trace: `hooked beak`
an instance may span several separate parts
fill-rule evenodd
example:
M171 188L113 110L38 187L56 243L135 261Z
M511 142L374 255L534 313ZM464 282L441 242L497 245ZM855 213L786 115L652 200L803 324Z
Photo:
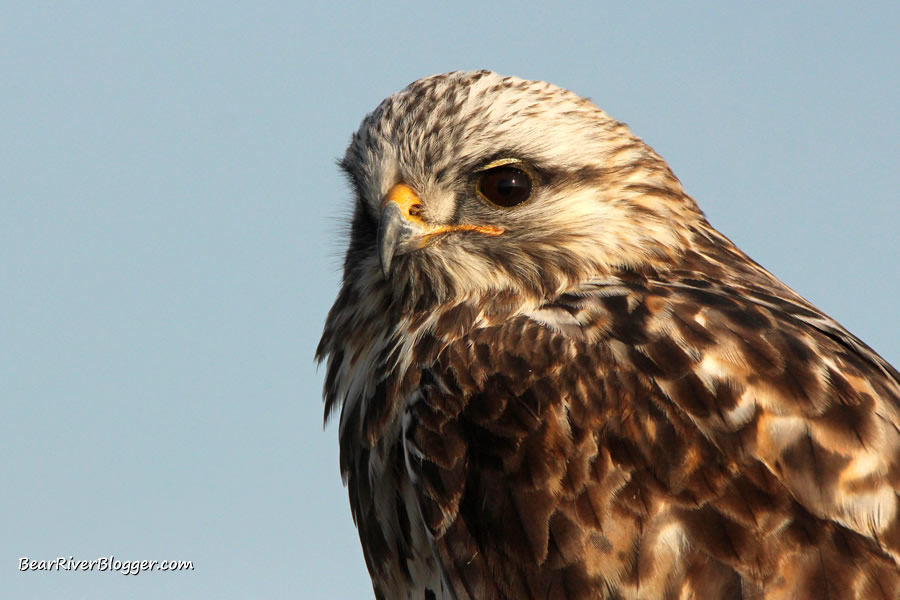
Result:
M483 234L494 236L502 234L504 229L493 226L481 226L464 224L456 225L428 225L421 217L422 203L417 194L406 184L398 183L389 190L382 205L376 240L380 265L385 278L389 279L393 258L397 253L423 247L435 236L455 231L476 231Z
M386 280L389 276L392 260L399 246L403 246L408 241L425 232L425 226L420 216L421 202L413 190L403 183L394 185L387 195L383 204L376 240L381 268Z

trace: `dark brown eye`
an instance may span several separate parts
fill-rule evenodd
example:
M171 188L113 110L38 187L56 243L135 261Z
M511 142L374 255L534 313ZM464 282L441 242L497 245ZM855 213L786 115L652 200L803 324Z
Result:
M478 193L491 203L503 207L514 207L528 200L532 192L532 179L524 170L511 166L505 165L489 169L482 173L476 187Z

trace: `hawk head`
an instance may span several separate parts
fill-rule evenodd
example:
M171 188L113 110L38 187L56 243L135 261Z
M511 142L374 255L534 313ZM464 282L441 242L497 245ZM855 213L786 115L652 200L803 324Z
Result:
M411 308L460 297L487 296L508 290L526 297L547 298L588 277L619 271L650 271L670 265L687 244L693 228L703 223L703 216L662 159L623 124L611 118L589 101L554 85L479 71L436 75L418 81L383 101L355 133L341 164L358 195L345 268L345 278L378 288L381 277L389 282L394 297Z

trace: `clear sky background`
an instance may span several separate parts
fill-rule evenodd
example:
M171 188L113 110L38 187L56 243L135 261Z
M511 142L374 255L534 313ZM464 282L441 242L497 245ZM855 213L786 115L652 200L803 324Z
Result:
M895 365L900 364L900 320L897 315L900 202L900 3L700 3L586 2L564 8L549 2L358 3L304 2L155 2L0 2L0 588L5 598L368 598L371 591L338 469L336 427L322 428L321 383L312 355L338 284L350 194L334 163L362 118L384 97L423 75L477 67L555 83L589 97L658 149L717 227L778 276L848 327ZM19 557L92 559L111 555L124 560L192 559L195 570L177 573L18 572Z

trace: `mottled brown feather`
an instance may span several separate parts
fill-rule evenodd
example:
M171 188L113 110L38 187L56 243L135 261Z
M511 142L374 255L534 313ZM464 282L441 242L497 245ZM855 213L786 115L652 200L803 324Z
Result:
M779 452L776 460L756 453L749 443L741 450L722 436L758 437L759 418L749 420L741 429L729 425L717 413L732 408L740 391L755 385L724 383L709 391L692 371L698 361L687 358L692 347L676 348L670 338L649 336L641 362L619 362L594 352L591 370L576 362L546 364L546 356L559 356L575 344L524 317L462 337L444 349L429 371L444 384L431 387L407 412L415 427L406 443L421 450L431 432L452 430L455 448L465 447L466 486L483 500L475 505L442 504L438 495L419 496L423 506L439 505L444 519L462 519L467 526L436 533L436 546L442 555L453 556L457 545L478 547L490 564L508 563L523 571L533 598L555 593L552 585L573 582L565 598L596 597L596 589L615 589L620 581L636 589L678 598L685 586L701 586L691 573L721 572L721 597L738 597L747 585L765 597L782 579L790 581L793 596L857 598L860 590L897 585L897 563L888 556L892 548L856 530L829 520L834 517L824 497L839 494L838 480L851 457L825 448L813 434L802 436ZM460 383L469 357L458 349L491 334L492 366L484 385ZM732 306L746 306L748 312L762 310L740 297L707 312L710 338L741 326L728 318ZM820 394L816 404L807 394L792 410L798 414L827 414L845 403L850 390ZM773 336L798 326L789 316L766 310L766 319L756 322ZM623 554L622 563L596 572L589 561L601 539L606 554ZM843 426L854 435L849 450L857 448L867 429L852 426L865 418L843 419ZM796 345L784 344L782 352L795 348L809 372L817 357ZM677 304L694 295L677 290L653 301ZM628 294L644 306L652 298L637 285ZM626 329L612 328L610 342L635 339ZM581 389L596 389L611 380L612 394L580 394ZM424 473L428 464L440 470L438 458L426 457L413 472ZM614 316L628 298L601 302ZM836 343L826 336L812 335L817 344ZM756 373L760 387L771 382ZM773 371L769 376L776 381L783 371ZM553 299L560 311L565 299ZM590 302L579 296L583 311Z

